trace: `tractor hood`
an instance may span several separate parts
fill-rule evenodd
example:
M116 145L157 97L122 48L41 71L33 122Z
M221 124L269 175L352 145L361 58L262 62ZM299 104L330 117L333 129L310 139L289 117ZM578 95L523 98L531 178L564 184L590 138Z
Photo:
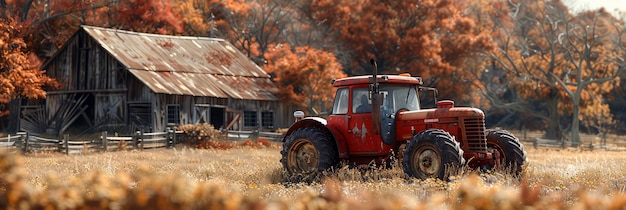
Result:
M440 119L441 118L473 117L484 118L484 114L482 110L476 108L464 107L454 107L454 103L451 101L440 101L437 108L433 109L427 109L412 111L407 111L399 113L397 117L397 120L405 121L414 120Z

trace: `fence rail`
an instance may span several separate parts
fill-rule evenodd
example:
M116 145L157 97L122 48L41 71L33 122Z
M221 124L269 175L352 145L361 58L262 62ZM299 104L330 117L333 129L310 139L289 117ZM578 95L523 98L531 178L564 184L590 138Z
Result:
M26 132L22 132L4 137L0 137L0 151L41 152L57 152L69 155L82 154L97 152L117 151L135 149L144 150L142 149L170 148L180 143L180 137L184 131L168 129L168 131L164 132L145 133L138 131L130 136L119 136L116 134L111 135L106 132L102 132L98 138L93 140L71 140L68 135L56 138L52 138L36 136ZM273 141L279 141L283 138L281 133L249 131L229 131L226 136L228 140L254 139L263 138Z
M169 148L175 146L180 142L180 137L183 131L169 129L168 131L164 132L144 133L139 131L130 136L117 136L116 134L110 135L106 132L102 132L98 139L92 140L70 140L68 134L58 138L49 138L36 136L25 132L9 135L6 137L0 137L0 151L41 152L57 152L69 155L76 154L82 154L105 151L115 151L135 149L144 150L142 149ZM584 141L577 145L567 141L560 141L548 139L544 139L537 136L526 136L525 133L521 135L517 135L526 147L554 149L574 148L584 150L597 150L626 151L626 145L617 144L613 145L602 145L596 144L590 141ZM254 140L263 138L272 141L281 141L284 136L283 133L248 131L226 131L224 138L228 140L239 140L250 139Z
M167 132L145 133L139 131L131 136L119 136L115 135L111 136L106 132L102 132L98 139L92 140L70 140L67 134L58 138L49 138L37 136L24 132L19 133L0 138L0 150L10 151L31 152L57 152L69 155L74 154L82 154L103 151L116 151L132 149L143 149L166 148L172 147L178 143L178 135L182 135L183 131L168 130Z
M23 137L20 135L7 135L9 136L0 138L0 151L17 151L18 149L19 148L15 147L16 142L21 141L19 140Z
M603 145L599 144L589 141L582 141L579 143L574 143L570 141L560 141L552 139L535 138L528 140L522 140L522 143L528 146L532 146L533 148L556 149L568 149L593 150L620 151L626 151L626 146L621 143L615 143L611 145Z

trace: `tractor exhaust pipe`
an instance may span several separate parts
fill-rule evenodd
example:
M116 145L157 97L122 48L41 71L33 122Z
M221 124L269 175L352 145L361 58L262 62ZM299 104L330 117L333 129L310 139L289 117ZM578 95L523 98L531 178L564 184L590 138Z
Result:
M377 80L378 73L377 64L374 59L371 59L370 62L372 66L373 70L373 75L371 80L370 91L370 98L372 102L372 120L373 130L374 134L378 135L380 134L381 126L381 106L382 98L380 93L378 79Z

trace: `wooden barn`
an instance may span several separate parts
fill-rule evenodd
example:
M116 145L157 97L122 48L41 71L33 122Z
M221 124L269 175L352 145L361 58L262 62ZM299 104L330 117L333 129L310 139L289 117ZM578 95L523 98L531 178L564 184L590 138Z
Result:
M159 35L142 33L88 26L82 26L54 56L43 64L42 69L46 70L48 75L60 81L65 85L59 90L49 91L46 101L46 115L50 118L58 118L64 125L55 128L77 127L82 131L91 130L95 131L116 129L132 131L141 129L147 131L164 131L168 126L206 122L212 124L217 128L226 128L234 130L249 130L261 128L267 130L283 127L288 127L293 120L292 111L288 106L280 102L276 96L277 88L271 80L269 75L227 41L213 38ZM35 126L26 122L21 127Z

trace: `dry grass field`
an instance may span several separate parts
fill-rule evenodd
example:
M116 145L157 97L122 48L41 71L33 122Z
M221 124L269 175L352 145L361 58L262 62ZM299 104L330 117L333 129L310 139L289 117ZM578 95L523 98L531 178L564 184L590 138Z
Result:
M279 145L269 147L240 146L226 149L195 149L185 148L114 152L75 156L68 156L57 154L29 154L25 156L4 153L0 154L0 206L4 209L626 209L626 153L597 151L591 152L528 149L528 163L521 181L499 173L479 173L468 171L449 183L432 180L421 181L406 178L400 168L382 169L354 169L346 167L335 170L319 182L305 183L288 183L279 161L280 157Z

